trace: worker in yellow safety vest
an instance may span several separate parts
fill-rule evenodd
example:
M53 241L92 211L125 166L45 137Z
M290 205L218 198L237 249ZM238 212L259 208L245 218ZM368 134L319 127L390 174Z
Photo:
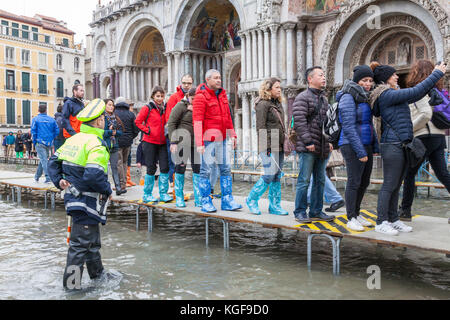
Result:
M65 142L50 159L48 165L49 176L56 187L64 191L64 201L67 214L71 216L73 220L67 257L67 262L63 278L63 286L67 289L81 289L81 279L85 262L90 279L98 279L106 274L103 267L99 250L101 248L99 223L106 224L106 212L105 207L111 198L112 191L108 179L107 172L109 157L109 151L103 137L105 103L100 98L91 102L82 110L78 113L77 117L82 123L79 133L69 138Z

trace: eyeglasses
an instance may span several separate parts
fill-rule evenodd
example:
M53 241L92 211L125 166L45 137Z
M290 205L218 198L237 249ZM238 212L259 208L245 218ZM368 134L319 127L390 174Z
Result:
M191 85L194 83L190 82L182 82L183 85Z

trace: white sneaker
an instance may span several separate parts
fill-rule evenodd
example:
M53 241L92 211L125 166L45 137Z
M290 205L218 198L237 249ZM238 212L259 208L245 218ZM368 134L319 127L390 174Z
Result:
M349 222L348 220L346 227L350 229L356 231L364 231L364 228L356 218L352 218Z
M395 229L401 232L410 232L414 229L412 227L405 224L401 221L399 220L391 224L391 226Z
M360 215L356 218L357 220L361 225L366 227L373 226L372 223L371 223L365 219Z
M383 221L383 223L375 226L375 231L381 233L389 235L398 235L399 232L391 226L391 224L387 221Z

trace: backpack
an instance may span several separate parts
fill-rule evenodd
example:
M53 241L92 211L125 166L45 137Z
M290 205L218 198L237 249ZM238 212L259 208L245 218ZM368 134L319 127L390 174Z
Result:
M433 106L433 112L431 120L435 127L442 130L449 129L450 129L450 102L446 96L441 92L437 90L435 90L439 95L442 99L443 103L439 104L441 105Z
M328 137L329 141L333 146L334 149L338 149L339 147L338 145L342 129L342 125L339 119L339 106L338 102L336 102L328 108L326 115L326 118L324 126L324 135Z

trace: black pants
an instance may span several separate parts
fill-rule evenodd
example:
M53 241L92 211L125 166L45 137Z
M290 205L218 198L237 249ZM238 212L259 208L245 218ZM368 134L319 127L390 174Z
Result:
M175 164L175 172L179 174L185 174L186 169L188 160L190 160L193 173L200 174L201 162L200 154L198 154L195 147L188 147L186 148L180 145L179 146L179 151L175 154L171 154L172 160ZM184 151L187 151L185 155Z
M450 173L448 173L444 150L446 149L445 135L436 135L434 136L424 136L418 137L422 141L426 148L425 158L428 158L431 166L440 182L445 186L450 194ZM414 197L415 177L422 163L413 168L409 168L404 183L402 205L402 209L410 209L412 205Z
M143 148L144 156L147 168L147 175L155 175L157 168L156 164L159 164L161 174L162 173L167 174L169 171L168 155L167 148L166 144L159 145L150 143L143 141Z
M378 216L377 220L377 224L380 224L384 221L395 222L399 220L398 211L398 205L399 191L403 180L406 174L407 166L408 166L405 152L400 144L396 144L382 143L380 148L381 150L381 155L383 163L383 173L384 181L379 193L377 209Z
M370 183L370 178L373 165L373 157L372 146L364 146L368 157L368 162L361 162L356 154L350 145L343 145L341 148L341 152L345 160L348 180L347 181L345 193L345 201L348 221L360 215L361 203L366 190Z
M84 225L73 223L68 252L66 267L63 278L63 287L71 289L80 289L84 263L86 263L88 273L91 279L95 279L101 275L103 271L103 267L100 252L101 245L100 236L100 229L99 225Z

